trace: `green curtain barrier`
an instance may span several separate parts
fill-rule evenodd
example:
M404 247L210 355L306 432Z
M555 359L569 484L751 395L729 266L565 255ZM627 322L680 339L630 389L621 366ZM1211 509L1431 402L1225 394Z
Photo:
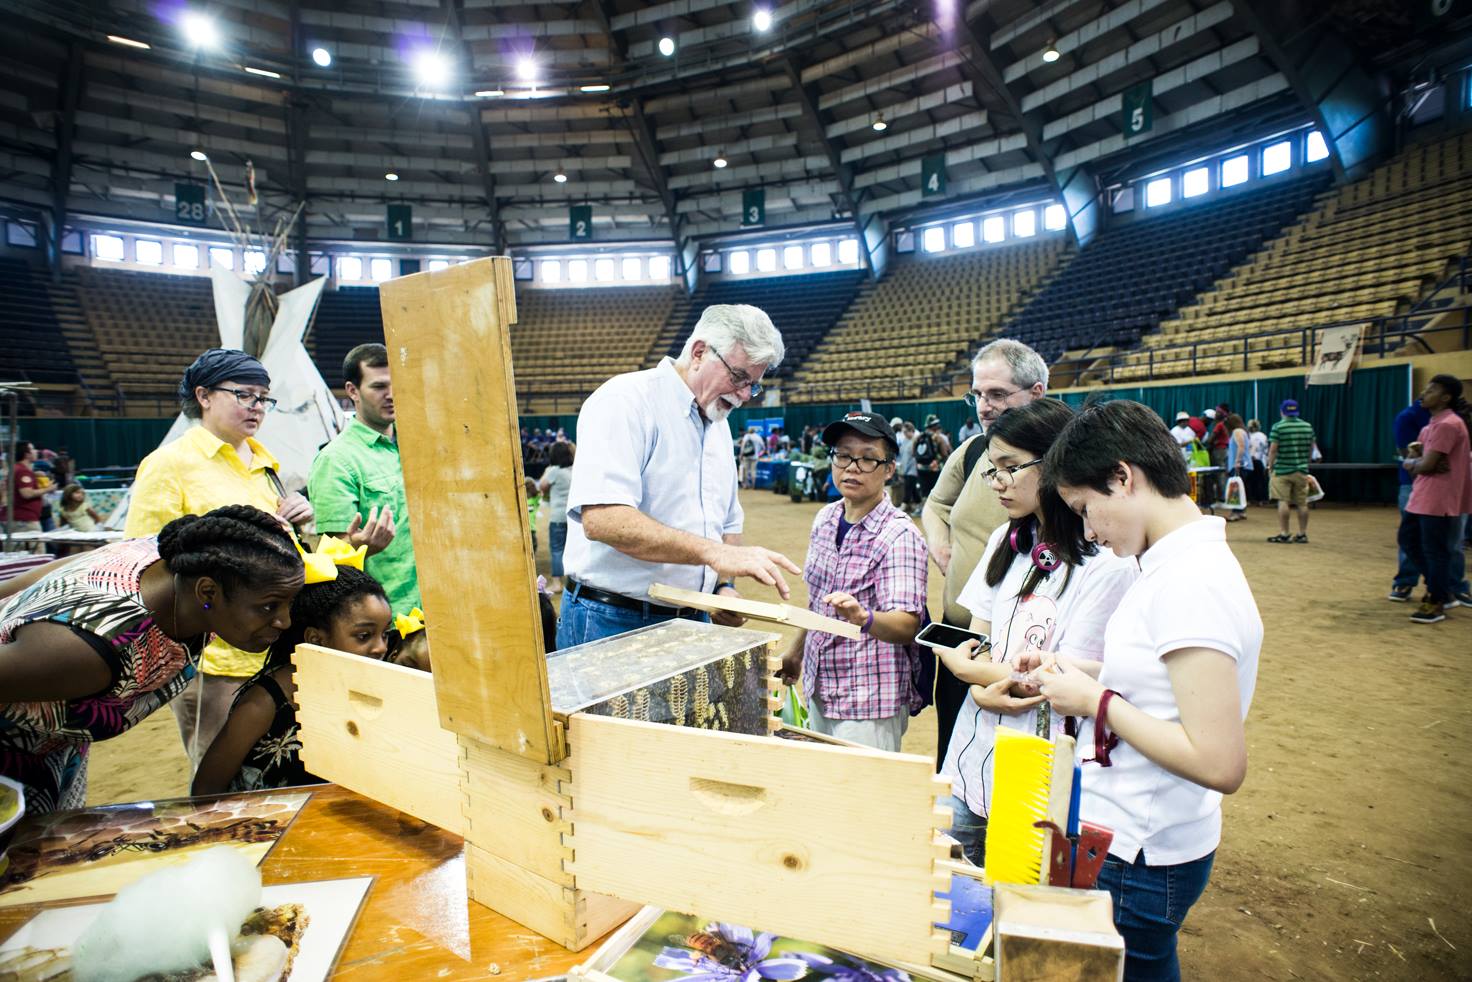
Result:
M1226 381L1208 381L1159 386L1131 386L1061 393L1061 398L1077 408L1087 400L1129 398L1155 409L1168 423L1182 409L1195 415L1224 401L1246 418L1258 418L1266 431L1278 418L1278 406L1285 397L1299 400L1302 416L1314 425L1326 463L1386 463L1393 462L1392 421L1411 399L1411 365L1403 364L1356 370L1345 385L1307 386L1300 375ZM80 466L133 466L156 447L174 420L165 418L41 418L20 420L20 436L48 449L67 447ZM783 418L786 432L795 437L808 425L823 427L860 406L856 401L777 407L746 407L733 412L729 420L734 437L752 421ZM1396 479L1393 469L1376 471L1328 470L1320 475L1331 501L1394 502ZM921 428L927 415L935 414L953 439L971 411L960 398L934 400L872 403L872 410L886 418L901 417ZM577 413L520 416L520 425L529 431L564 429L575 442Z
M20 438L29 440L39 448L57 450L66 449L78 467L135 466L160 443L174 421L174 416L158 418L66 418L21 418L18 425Z

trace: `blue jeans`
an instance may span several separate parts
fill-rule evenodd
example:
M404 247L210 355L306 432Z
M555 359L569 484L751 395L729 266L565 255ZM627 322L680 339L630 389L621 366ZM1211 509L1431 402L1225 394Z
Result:
M1198 860L1169 866L1148 866L1143 851L1132 864L1111 855L1106 860L1096 886L1109 891L1113 900L1115 924L1124 940L1126 948L1125 982L1178 982L1181 976L1176 950L1176 935L1188 912L1205 890L1214 860L1214 852Z
M966 858L976 866L984 866L985 854L986 819L975 814L961 797L953 795L948 799L953 816L952 827L945 833L959 842Z
M671 614L660 612L669 609L646 603L642 611L631 610L606 604L582 597L577 587L569 587L563 591L560 619L557 632L557 650L563 649L628 632L637 628L660 623L673 619ZM709 615L701 614L690 619L709 621Z
M1469 592L1469 582L1466 576L1466 567L1465 556L1459 541L1453 544L1452 550L1450 575L1453 592L1464 593ZM1422 573L1402 547L1398 552L1398 569L1393 581L1395 587L1408 587L1413 589L1421 579ZM1398 504L1402 520L1404 520L1406 504L1412 489L1410 485L1401 485L1399 489ZM1465 533L1466 516L1461 516L1461 532Z
M548 526L549 542L549 548L551 560L551 576L556 577L564 576L563 559L568 527L566 522L549 522Z

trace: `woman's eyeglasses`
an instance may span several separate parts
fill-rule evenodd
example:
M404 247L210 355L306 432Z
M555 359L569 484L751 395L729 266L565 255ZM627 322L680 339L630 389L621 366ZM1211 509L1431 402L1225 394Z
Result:
M991 468L981 473L983 479L989 483L993 483L1004 489L1011 486L1015 481L1017 473L1022 470L1043 463L1042 457L1024 463L998 468Z
M215 386L210 390L232 393L241 407L249 409L259 407L265 412L270 412L276 409L279 401L266 395L261 395L242 389L237 389Z
M890 462L890 458L880 459L865 457L856 457L840 452L835 452L831 457L832 464L840 472L848 469L851 465L856 466L860 473L872 473L880 466Z

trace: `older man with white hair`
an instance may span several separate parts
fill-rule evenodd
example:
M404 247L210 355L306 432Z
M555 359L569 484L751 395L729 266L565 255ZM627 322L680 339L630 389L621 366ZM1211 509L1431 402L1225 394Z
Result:
M785 600L790 594L782 571L798 574L801 569L780 553L742 543L743 513L737 497L737 473L727 417L731 411L759 394L764 373L781 362L785 345L767 314L751 305L713 305L706 308L677 359L665 358L653 369L615 376L597 389L580 408L577 433L579 448L573 467L564 564L567 575L557 639L559 649L585 643L677 617L705 618L700 612L653 602L647 593L651 584L662 583L694 590L736 595L733 578L746 575L775 588ZM716 622L739 625L741 618L716 614Z
M991 467L985 452L985 431L1003 411L1026 404L1046 394L1049 372L1041 356L1026 344L1012 339L1000 339L983 346L972 361L972 384L964 399L974 411L982 432L957 447L949 456L924 507L921 521L932 557L945 576L944 623L969 628L971 614L957 600L983 555L992 531L1008 520L995 492L982 477ZM943 764L955 718L968 697L968 687L938 661L935 699L938 725L937 767Z

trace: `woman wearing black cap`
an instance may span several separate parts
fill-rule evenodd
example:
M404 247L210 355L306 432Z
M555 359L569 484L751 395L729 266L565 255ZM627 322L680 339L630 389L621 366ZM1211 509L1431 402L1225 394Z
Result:
M270 376L258 360L237 349L210 349L198 357L183 374L178 392L183 414L199 422L174 441L157 449L142 460L131 491L125 533L129 539L155 535L169 522L186 514L200 515L226 505L246 503L297 525L312 519L311 505L298 493L286 494L277 477L278 460L255 437L266 415L276 404L269 396ZM262 666L264 654L242 651L217 637L204 651L200 675L173 706L193 769L223 723L236 689Z

